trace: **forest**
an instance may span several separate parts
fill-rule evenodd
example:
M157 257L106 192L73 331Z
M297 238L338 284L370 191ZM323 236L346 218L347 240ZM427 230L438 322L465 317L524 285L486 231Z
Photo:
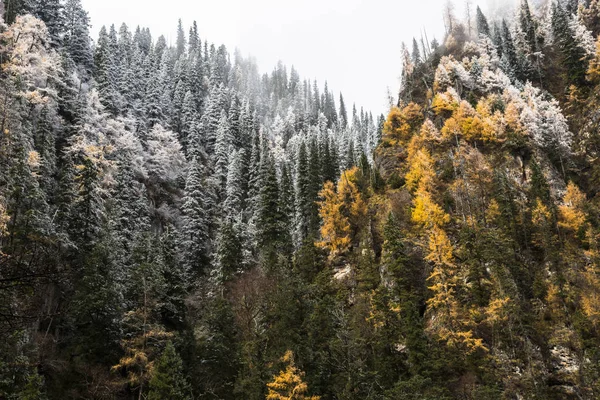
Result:
M389 50L400 52L403 63L398 97L383 116L348 103L323 81L303 79L295 68L278 63L270 73L260 73L255 61L200 37L197 24L178 23L174 44L142 27L102 27L97 38L90 38L90 19L80 0L0 0L0 260L0 400L86 399L411 400L600 399L600 0L521 0L509 11L486 16L480 7L468 0L461 16L450 1L441 9L446 33L440 40L417 37L407 45L390 39Z

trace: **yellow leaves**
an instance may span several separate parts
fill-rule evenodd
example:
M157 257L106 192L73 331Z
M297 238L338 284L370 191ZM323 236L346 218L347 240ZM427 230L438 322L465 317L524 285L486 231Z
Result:
M569 182L566 193L563 199L563 204L559 208L560 215L559 226L565 229L577 232L584 225L586 217L583 209L586 199L584 194L580 190L573 182Z
M433 201L430 194L426 191L421 189L417 191L416 197L413 202L412 217L412 221L426 228L432 228L445 225L450 221L450 216L442 210L440 206Z
M421 187L427 190L433 190L435 175L434 166L434 162L428 151L424 149L420 149L413 152L412 147L409 151L409 156L408 160L409 170L405 177L406 186L409 190L413 191L420 187Z
M403 108L393 107L388 115L388 117L384 124L383 131L383 136L388 137L405 142L405 141L409 140L415 129L420 125L423 120L423 115L422 108L415 103L412 102Z
M37 169L40 165L41 161L41 158L38 152L33 150L28 152L27 163L29 167L33 170Z
M443 227L449 223L451 218L432 198L432 191L436 189L435 182L434 162L428 151L422 147L422 140L414 136L408 151L409 172L405 176L407 188L415 191L411 216L413 222L423 229L424 236L426 240L424 244L425 259L432 264L432 270L427 280L430 284L431 297L427 301L427 308L431 319L427 329L436 336L438 340L443 341L450 347L460 347L468 354L481 350L487 351L482 339L474 337L474 333L470 329L470 321L469 316L456 298L455 289L459 283L459 270L454 261L453 246ZM464 113L470 112L465 105Z
M479 338L475 338L473 333L470 329L469 331L462 331L453 333L448 335L447 342L449 346L463 346L469 355L479 350L488 351L487 347L483 344L483 339Z
M501 111L497 110L493 111L493 105L501 100L494 95L491 95L479 101L477 105L476 110L480 120L480 124L478 127L479 131L476 136L481 140L485 142L494 142L504 140L505 136L506 123L505 116Z
M335 193L334 184L328 181L319 195L324 199L320 204L320 215L323 221L321 232L322 241L317 244L321 247L329 248L331 256L335 256L341 252L346 251L350 244L350 225L347 218L343 214L344 201Z
M444 231L436 225L430 230L429 237L429 252L426 257L426 260L433 262L435 265L449 267L453 267L453 249L450 240Z
M321 241L317 243L318 246L329 249L331 259L347 251L351 243L350 235L353 227L358 227L362 225L362 221L367 213L367 206L360 193L356 184L358 169L355 167L350 170L344 172L337 185L337 191L332 182L327 182L319 196L324 200L318 203L320 207L319 212L323 222L321 229Z
M548 236L551 229L551 220L552 216L547 206L543 204L539 198L536 200L536 204L532 211L532 221L537 228L533 235L533 242L540 247L545 248L548 244Z
M149 380L153 369L155 359L159 355L161 346L173 337L173 333L168 332L158 325L146 324L146 318L143 311L138 309L126 313L124 317L126 324L140 330L121 342L125 355L120 359L118 364L114 365L110 371L114 373L125 372L127 377L127 383L132 386L137 386Z
M523 128L521 122L520 111L518 106L513 102L509 102L506 106L504 114L505 124L514 132L522 132Z
M3 55L1 68L5 75L10 78L15 85L15 94L24 98L32 104L42 104L48 102L48 94L56 96L56 91L48 85L48 80L58 75L60 68L60 59L58 55L49 45L49 36L47 28L42 21L30 15L24 15L18 17L10 27L0 34L0 41L3 45L2 51Z
M442 130L442 134L445 140L449 141L455 139L456 136L461 136L469 141L482 140L480 141L490 142L498 140L500 136L503 136L503 128L504 124L502 116L499 112L492 114L490 104L491 99L482 99L475 110L469 103L463 100L458 107L453 113L451 117L447 119Z
M511 302L510 297L506 297L502 298L496 298L490 301L490 302L485 310L485 321L490 324L493 325L504 322L508 320L509 313L509 309Z
M358 176L358 167L353 168L344 172L341 178L338 182L337 192L345 204L349 206L349 220L351 224L356 226L360 225L367 212L367 205L359 191L357 186Z
M532 212L532 220L535 224L542 225L546 224L550 220L551 216L550 212L547 207L543 204L539 198L536 201L536 205Z
M383 131L383 136L384 140L392 144L399 141L404 142L408 141L416 127L419 126L423 119L423 115L421 107L414 103L410 103L402 109L395 107L392 108L384 124Z
M487 220L492 222L496 220L501 215L500 208L498 202L494 199L492 199L489 204L486 211L485 215Z
M274 376L272 381L267 383L268 393L266 397L267 400L319 400L320 396L307 396L308 388L307 384L303 381L304 373L297 368L294 363L294 357L292 352L289 349L280 360L287 364L286 369L281 371L278 375Z
M432 103L432 107L436 115L443 115L448 116L452 114L459 106L459 102L457 94L455 92L447 91L443 93L437 93L433 99Z

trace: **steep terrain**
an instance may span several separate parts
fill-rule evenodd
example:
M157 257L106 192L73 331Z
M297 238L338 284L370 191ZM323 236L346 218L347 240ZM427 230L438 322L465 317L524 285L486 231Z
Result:
M384 119L354 107L350 114L338 96L279 64L271 74L260 75L252 62L199 39L195 24L186 35L180 22L176 44L168 47L163 36L154 41L147 29L103 28L94 47L88 39L88 19L78 0L11 1L5 5L5 23L0 30L0 113L0 333L0 398L15 399L478 399L594 399L600 397L600 202L599 116L600 72L600 3L596 1L521 1L510 20L489 20L478 7L460 21L449 6L443 10L447 33L442 43L413 40L412 53L402 45L403 71L398 103Z

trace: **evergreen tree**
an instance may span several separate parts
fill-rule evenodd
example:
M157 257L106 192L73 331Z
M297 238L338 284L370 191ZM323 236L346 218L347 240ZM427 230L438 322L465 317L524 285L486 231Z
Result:
M525 35L526 41L528 45L531 52L538 51L537 35L536 30L536 24L531 13L529 5L528 0L522 0L521 3L519 13L519 22L521 30Z
M487 19L483 13L482 12L479 6L477 6L476 12L477 30L479 35L484 35L490 37L491 35L490 29L489 26Z
M186 182L185 192L183 200L182 211L184 215L184 221L181 234L182 234L181 240L185 250L185 261L189 269L193 274L200 275L206 272L208 260L208 232L209 228L208 213L208 205L205 181L201 171L201 166L197 160L193 159L190 164Z
M35 3L31 0L7 0L3 5L2 9L4 12L3 18L7 23L11 24L16 21L17 16L22 15L29 13L34 9Z
M581 85L585 83L585 76L587 69L589 59L589 55L585 51L578 42L571 27L569 16L560 2L552 3L552 18L551 23L554 40L562 55L562 60L567 70L567 74L566 78L568 82Z
M225 189L225 185L227 180L227 166L229 161L229 157L231 153L233 142L234 141L228 120L225 111L222 111L216 134L214 161L214 175L219 187L220 192Z
M86 71L90 72L93 68L93 57L90 45L89 34L89 18L87 13L82 7L81 0L66 0L64 7L65 33L63 39L64 46L69 55L74 62Z
M152 377L149 384L148 400L155 400L167 399L179 400L184 400L191 399L190 394L191 390L184 374L182 361L172 342L168 342L166 347L157 362L154 368Z
M507 71L504 71L510 76L514 76L515 72L519 70L518 58L517 57L517 52L506 20L503 20L502 23L501 33L502 43L502 53L503 57L506 57L507 65Z
M283 217L279 205L280 198L279 187L274 162L271 155L267 153L261 159L260 176L260 188L257 207L257 240L258 246L262 253L263 260L269 267L273 267L274 257L278 248L281 243L283 229L282 224Z
M179 58L185 53L186 41L185 35L183 27L182 21L183 20L179 19L178 24L177 34L176 45L176 58Z
M195 53L193 54L199 55L199 51L201 46L198 29L196 21L193 21L193 25L190 29L189 38L189 52L190 54Z
M309 197L309 181L308 156L305 143L303 140L299 148L297 157L295 191L296 205L296 230L297 242L301 242L309 235L309 227L308 214L310 198Z
M32 0L31 10L32 14L43 21L48 29L52 45L56 47L61 44L61 34L63 33L64 27L63 7L59 0Z
M413 38L413 46L412 53L411 57L413 65L417 66L416 67L420 66L421 62L422 62L421 57L421 55L418 44L415 38Z

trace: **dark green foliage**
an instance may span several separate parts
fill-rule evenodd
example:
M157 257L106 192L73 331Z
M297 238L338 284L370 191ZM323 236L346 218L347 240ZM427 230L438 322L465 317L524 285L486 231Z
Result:
M71 312L73 316L77 340L77 353L87 361L94 362L115 362L118 351L119 342L122 338L121 323L123 302L122 287L123 272L118 269L118 260L114 259L112 251L114 243L108 232L96 245L87 257L78 281Z
M552 3L552 16L551 25L556 44L562 56L562 62L566 69L567 73L566 80L570 83L580 85L584 85L589 57L577 41L577 40L569 25L569 15L560 2Z
M81 66L84 70L90 72L93 68L93 58L90 45L89 34L89 18L86 11L82 7L81 0L66 0L64 7L65 31L63 39L63 44L70 57L77 65Z
M148 400L161 400L165 399L182 400L191 399L191 389L184 374L182 361L172 342L168 342L166 347L154 367L153 375L149 384Z
M342 95L337 112L334 93L279 63L272 72L260 76L254 61L200 39L196 23L187 31L180 19L172 46L163 35L155 40L147 28L103 27L92 51L88 17L79 0L5 0L7 26L26 11L46 22L49 32L27 51L53 60L48 79L28 78L29 68L2 69L0 83L0 331L0 399L88 398L109 399L265 399L267 385L280 370L282 355L291 350L310 392L322 399L413 399L594 398L600 386L598 322L598 223L596 135L597 82L586 74L590 57L576 37L572 15L576 1L553 3L550 22L523 1L514 20L491 23L477 7L477 41L488 49L465 44L471 34L447 11L453 29L441 43L412 40L412 48L404 48L400 105L419 112L406 113L406 137L392 141L384 118L354 105L350 118ZM449 54L468 71L445 71L464 80L445 95L460 96L459 112L436 110L438 63ZM429 179L412 192L402 188L420 146ZM319 211L333 213L332 233L347 241L342 252L329 251ZM558 106L543 114L555 95L575 135L557 128ZM594 26L593 2L578 4L581 21ZM472 140L466 131L487 129L496 128L496 137ZM326 208L320 195L325 181L333 181L334 195ZM430 119L430 136L418 135L423 119ZM567 177L580 186L565 197ZM11 44L7 40L1 50L4 63ZM549 22L553 35L540 34ZM419 222L418 211L429 217Z
M491 35L490 28L487 19L483 13L482 12L479 6L477 6L476 13L477 30L479 35L484 35L490 37Z

